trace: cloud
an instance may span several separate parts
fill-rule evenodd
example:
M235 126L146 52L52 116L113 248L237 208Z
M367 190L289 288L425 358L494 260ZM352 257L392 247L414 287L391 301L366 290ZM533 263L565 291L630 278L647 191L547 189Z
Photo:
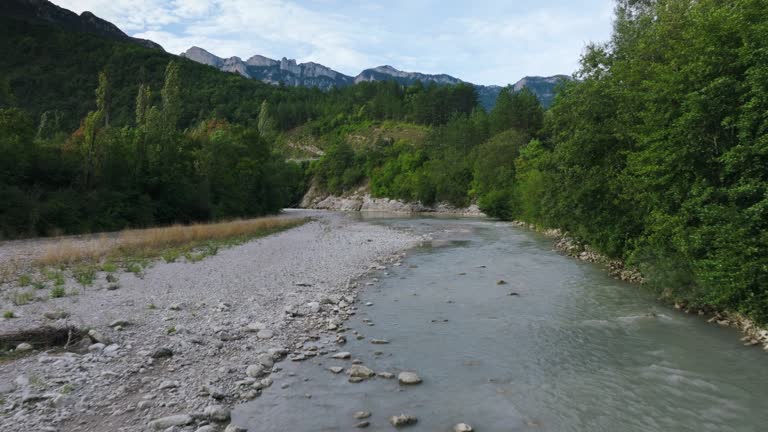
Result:
M58 0L59 5L79 12L89 10L114 23L131 35L156 41L170 52L179 53L196 44L221 57L238 56L245 59L257 53L274 58L286 57L321 63L352 76L364 68L390 64L401 69L429 73L447 73L468 81L484 84L503 84L515 81L525 75L549 75L573 72L585 44L592 40L602 40L609 36L613 0L586 0L577 4L563 0L540 0L528 3L488 0L471 4L461 1L368 0L353 4L339 0Z

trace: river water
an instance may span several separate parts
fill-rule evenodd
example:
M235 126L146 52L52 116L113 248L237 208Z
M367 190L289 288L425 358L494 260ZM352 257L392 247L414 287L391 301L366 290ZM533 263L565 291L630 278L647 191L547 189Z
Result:
M415 371L425 380L421 385L402 387L394 380L375 378L355 385L325 369L330 366L349 366L349 361L319 357L299 363L285 361L275 376L276 384L257 399L236 409L233 418L253 431L355 431L353 413L362 409L372 412L368 430L394 430L386 421L389 416L404 413L418 416L418 424L403 429L411 431L450 431L457 422L469 423L478 431L768 431L768 354L757 348L743 348L737 331L709 324L705 320L670 310L642 288L611 279L600 266L569 259L552 250L552 240L518 227L481 219L407 218L376 218L370 221L422 233L433 233L433 241L409 252L402 265L374 275L374 285L363 289L358 313L347 325L367 337L358 341L349 333L344 349L375 371ZM370 345L369 338L389 339L388 345Z

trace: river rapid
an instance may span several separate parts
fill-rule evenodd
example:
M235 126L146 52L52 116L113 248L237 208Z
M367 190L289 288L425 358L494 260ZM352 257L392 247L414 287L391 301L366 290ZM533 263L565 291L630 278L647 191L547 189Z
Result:
M371 411L369 430L393 430L386 418L403 413L418 416L418 423L403 429L411 431L451 431L455 423L469 423L477 431L644 431L768 431L768 375L765 351L743 347L736 330L706 323L702 318L679 313L657 302L649 291L610 278L601 266L571 259L553 251L551 240L531 231L482 218L368 217L370 222L430 235L434 239L409 252L401 265L377 272L364 281L357 314L346 323L348 344L338 348L377 372L416 371L424 382L416 386L401 386L396 379L373 378L359 383L348 383L346 375L329 373L328 366L350 367L351 361L319 356L303 362L283 362L275 385L254 401L236 408L233 420L253 431L355 431L355 411ZM384 345L370 344L371 337L390 341ZM353 331L365 336L356 340Z

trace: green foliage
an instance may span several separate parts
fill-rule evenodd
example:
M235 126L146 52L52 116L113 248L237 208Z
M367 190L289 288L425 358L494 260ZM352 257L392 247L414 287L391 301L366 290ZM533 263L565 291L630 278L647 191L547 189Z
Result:
M35 301L36 297L35 293L31 291L18 291L11 294L11 300L14 305L18 306L27 304Z
M83 264L76 267L72 270L73 278L79 283L84 286L88 286L92 284L95 278L96 274L96 267L92 265L87 264Z
M8 319L10 319L15 318L15 314L13 311L7 310L3 312L3 318Z
M19 286L24 287L28 286L32 283L32 279L30 275L24 274L19 276L18 282Z
M62 286L58 286L58 285L50 289L50 298L60 298L66 296L66 291L64 287Z

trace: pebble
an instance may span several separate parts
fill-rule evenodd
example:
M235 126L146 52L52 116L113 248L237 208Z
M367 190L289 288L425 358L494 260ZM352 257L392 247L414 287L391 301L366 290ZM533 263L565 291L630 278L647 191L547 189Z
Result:
M385 339L371 339L370 343L371 342L373 344L389 344L389 341Z
M249 365L246 370L246 375L250 377L255 378L260 377L266 374L265 367L261 364L252 364L254 365Z
M351 353L347 352L340 352L333 355L332 354L332 358L339 359L348 359L351 357Z
M418 420L415 416L403 414L396 416L391 416L388 421L395 427L401 427L405 426L412 425L418 422Z
M459 423L454 426L453 431L456 432L473 432L474 430L471 426L465 423Z
M349 368L348 368L346 373L351 377L355 377L364 379L369 378L375 375L375 372L369 368L365 366L359 365L353 365Z
M365 419L370 417L371 415L372 414L368 411L358 411L354 413L353 416L356 419Z
M150 429L157 430L164 430L176 426L185 426L190 424L194 422L194 419L190 415L184 414L174 415L165 417L155 420L151 421L149 424Z
M363 421L355 424L355 427L358 428L367 428L370 424L370 422L368 421Z
M174 352L169 348L165 347L161 347L151 352L150 357L157 359L164 358L168 358L173 356Z
M63 311L47 311L42 315L46 318L52 320L56 320L68 318L71 315L67 312Z
M18 344L15 349L15 352L20 352L18 353L31 351L33 350L33 346L28 343L25 342Z
M344 369L344 368L336 366L332 367L329 367L328 370L335 374L337 374L341 373Z
M109 327L126 327L132 324L131 323L131 322L127 320L123 319L119 319L112 321L109 325Z
M394 374L389 372L378 372L377 375L378 377L386 379L390 379L394 378Z
M267 329L263 329L259 331L258 330L257 337L260 339L269 339L273 337L275 333L271 330Z
M205 417L215 422L225 422L230 420L231 414L230 410L224 406L218 405L212 405L205 408L204 413Z
M413 372L409 372L405 371L406 372L401 372L398 376L398 380L400 384L411 385L419 384L423 381L417 374Z

